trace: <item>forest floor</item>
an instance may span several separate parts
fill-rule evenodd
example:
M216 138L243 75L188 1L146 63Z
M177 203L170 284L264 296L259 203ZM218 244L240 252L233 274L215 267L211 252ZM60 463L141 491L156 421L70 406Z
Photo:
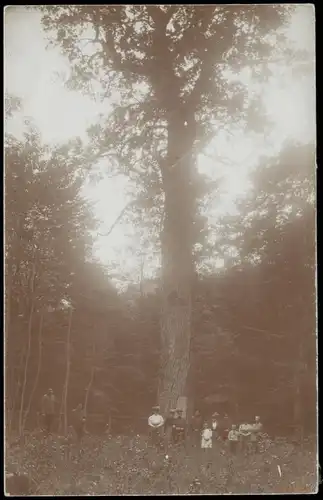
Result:
M5 463L25 473L33 479L35 495L116 495L139 494L147 495L166 494L189 494L190 485L195 478L201 482L200 493L246 493L316 493L318 486L317 457L314 444L308 442L301 446L282 441L280 443L270 442L256 455L244 456L240 453L233 457L222 443L212 449L208 455L199 449L175 450L169 452L170 459L166 467L164 459L166 453L157 453L155 449L147 448L147 439L142 436L130 437L85 436L81 446L74 443L67 447L62 437L56 436L44 438L40 432L24 435L24 442L11 441L7 438Z

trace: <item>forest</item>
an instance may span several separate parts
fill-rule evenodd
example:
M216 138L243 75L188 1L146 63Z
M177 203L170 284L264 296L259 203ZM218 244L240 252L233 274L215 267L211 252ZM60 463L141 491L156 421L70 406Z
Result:
M139 429L146 423L146 416L156 399L159 371L160 346L159 323L160 319L159 290L149 294L130 292L118 293L103 266L91 258L91 239L88 231L96 225L90 208L80 197L83 176L76 157L68 160L68 147L48 152L39 142L36 132L30 132L23 143L8 136L6 147L6 370L6 410L9 425L17 428L22 395L24 391L24 417L27 428L35 425L42 395L50 386L60 398L64 391L69 319L67 301L74 306L70 336L70 373L68 393L68 410L85 401L90 381L92 381L88 397L88 413L93 415L93 427L102 430L108 418L113 418L115 428L123 431L131 424ZM192 313L191 389L195 407L224 409L247 417L258 411L272 427L280 426L284 432L302 424L308 433L316 432L316 360L315 265L314 144L305 146L289 145L277 158L269 159L254 172L254 186L247 199L242 200L239 215L221 218L215 229L221 236L216 243L206 248L210 255L225 256L231 246L239 253L234 263L222 270L203 269L196 275Z
M51 44L60 49L71 66L65 87L109 104L111 109L87 129L87 142L78 137L57 145L46 144L38 127L27 116L22 136L5 133L5 422L7 437L35 431L39 427L42 397L50 387L59 401L58 434L67 433L71 412L80 403L85 407L87 431L93 436L103 434L107 425L114 436L145 435L151 408L158 403L165 416L183 396L187 397L189 418L196 409L208 418L213 412L230 415L236 422L248 421L259 414L268 435L300 439L312 438L317 434L316 215L316 142L286 138L280 148L260 155L249 176L250 188L236 198L236 213L212 214L207 207L220 191L222 181L199 171L198 158L220 133L237 130L265 138L270 136L271 126L259 94L248 91L250 83L262 86L284 65L292 67L295 77L313 73L313 65L307 52L290 47L283 30L293 13L293 5L220 5L39 6L41 25ZM147 261L157 253L161 261L152 278L144 275L136 283L126 282L123 273L105 265L92 251L101 227L93 206L84 196L84 183L96 181L98 161L104 164L100 177L123 174L134 187L132 198L109 231L107 241L113 242L114 228L126 218L141 235L141 253ZM5 97L6 121L23 111L23 102L9 91ZM248 85L239 76L246 68L252 76ZM213 170L222 160L213 149ZM114 280L116 272L124 285L121 290Z

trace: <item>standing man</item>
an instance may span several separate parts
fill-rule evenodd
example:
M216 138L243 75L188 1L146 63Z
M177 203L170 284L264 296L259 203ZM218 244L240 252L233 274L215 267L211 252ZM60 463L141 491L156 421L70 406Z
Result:
M222 437L223 441L225 441L227 440L229 431L230 431L231 425L229 417L227 414L224 414L222 422Z
M82 404L80 404L72 411L73 419L73 426L78 442L80 442L85 432L85 426L86 422L85 413Z
M259 448L259 443L263 426L260 420L260 416L256 416L255 419L252 429L250 437L250 441L252 450L254 453L258 452Z
M193 447L199 447L200 445L202 428L203 426L203 422L202 417L199 411L197 410L196 410L191 420L191 425L192 443Z
M148 420L149 432L149 436L153 445L159 447L161 443L162 432L164 424L164 419L160 413L160 409L159 406L156 406L152 408L152 413Z
M186 436L186 422L184 418L183 417L183 410L179 408L176 412L175 424L174 432L175 430L174 438L175 436L175 443L178 444L185 444Z
M219 415L216 411L214 414L213 412L211 423L212 436L213 442L214 443L218 436L219 426L218 419Z
M169 444L173 443L173 427L175 423L175 409L170 409L169 414L166 418L165 421L164 428L166 444L166 448L168 448Z
M55 416L56 399L54 395L53 390L50 388L47 393L43 396L42 401L42 413L46 432L48 434L52 433Z
M239 426L239 431L241 443L242 451L246 453L249 449L250 437L251 435L250 424L249 424L245 422Z
M240 435L236 425L234 424L232 424L231 429L229 432L228 436L229 446L230 452L235 455L238 449Z

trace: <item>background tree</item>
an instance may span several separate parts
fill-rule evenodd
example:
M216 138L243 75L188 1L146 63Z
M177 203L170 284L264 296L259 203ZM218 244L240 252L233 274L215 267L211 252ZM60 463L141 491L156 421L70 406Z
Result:
M231 400L236 402L239 412L249 418L257 411L266 416L271 425L275 420L275 413L280 404L284 410L280 414L281 424L301 425L315 430L316 383L315 260L315 145L292 145L288 144L276 159L266 159L253 174L253 190L239 202L239 215L224 217L217 226L217 241L212 250L219 258L224 257L233 248L236 254L235 264L216 275L211 275L200 282L202 315L207 308L207 323L214 324L215 318L220 332L229 332L233 339L232 348L223 359L218 361L218 381L215 392L222 393L220 370L227 371L230 379L224 392ZM197 378L197 392L204 397L209 389L200 385L213 365L207 361L206 351L212 351L211 332L208 337L210 344L204 343L200 334L201 347L194 351L200 372ZM213 329L213 353L218 347L220 338ZM305 414L300 414L304 407L311 409Z
M160 235L162 259L161 372L159 398L163 412L176 403L178 397L188 393L187 381L189 368L191 329L192 285L194 273L193 250L196 235L193 222L197 212L197 201L201 194L196 167L196 153L221 128L236 124L263 128L263 122L259 122L259 101L250 102L246 86L227 79L226 69L238 71L245 66L250 66L262 76L268 76L268 67L263 65L274 55L286 55L282 37L277 36L275 30L282 25L288 12L287 7L249 5L243 6L136 6L92 6L44 7L43 24L48 31L55 30L57 42L68 56L72 67L70 86L90 91L93 80L98 80L102 87L102 98L111 98L118 88L119 95L113 114L91 129L91 148L90 161L103 156L109 156L111 168L118 168L134 179L147 196L147 207L162 206L162 230Z
M83 178L79 169L76 143L72 156L71 146L59 147L51 151L43 145L37 132L31 128L22 141L10 136L6 137L5 160L6 167L5 186L6 226L5 236L6 266L6 364L10 370L6 376L8 402L6 408L14 408L22 395L21 390L23 386L22 408L26 407L25 394L34 383L30 374L30 366L36 368L37 364L29 363L34 335L41 317L46 310L57 311L62 310L62 301L72 298L69 290L81 265L85 265L90 255L91 245L90 230L96 226L90 208L81 197Z

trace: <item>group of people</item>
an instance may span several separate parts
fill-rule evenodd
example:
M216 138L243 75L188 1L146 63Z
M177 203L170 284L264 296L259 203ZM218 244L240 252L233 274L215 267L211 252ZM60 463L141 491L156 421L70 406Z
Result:
M152 407L152 412L148 419L149 438L152 444L158 447L166 447L180 445L186 445L188 440L193 447L199 447L204 450L210 449L215 446L217 442L221 441L226 442L231 453L235 454L239 450L246 452L250 450L257 451L263 428L259 415L255 417L254 422L250 423L244 422L238 426L230 421L228 415L220 416L216 411L208 421L204 419L199 411L196 411L188 423L183 416L183 410L179 408L170 410L166 418L161 415L159 406ZM53 431L53 427L55 420L57 401L51 388L42 398L42 414L45 431L49 434ZM81 403L72 412L72 421L69 427L69 433L73 433L77 440L80 441L84 435L86 423L86 414Z
M58 402L54 394L52 389L48 389L47 393L45 393L42 399L42 406L41 410L43 427L47 434L52 434L55 422L55 416L57 412L57 404ZM85 432L86 419L85 412L81 403L72 411L71 421L72 425L69 426L69 433L73 433L79 441L81 439Z
M209 421L204 421L199 411L196 411L189 424L183 417L183 411L180 409L171 409L168 416L165 418L161 415L159 406L154 406L151 414L148 419L149 435L152 444L160 447L183 444L189 439L193 447L199 447L204 450L211 449L217 442L222 440L227 443L231 453L235 454L239 449L245 452L250 450L255 452L258 451L258 446L263 428L259 415L255 417L254 422L250 423L244 422L238 426L229 422L229 418L226 414L221 418L218 413L214 413Z

